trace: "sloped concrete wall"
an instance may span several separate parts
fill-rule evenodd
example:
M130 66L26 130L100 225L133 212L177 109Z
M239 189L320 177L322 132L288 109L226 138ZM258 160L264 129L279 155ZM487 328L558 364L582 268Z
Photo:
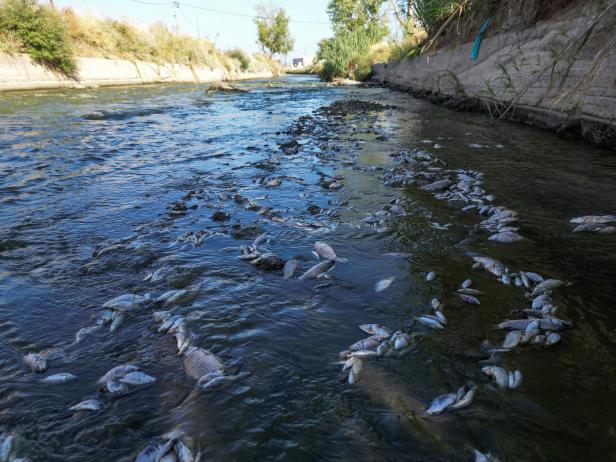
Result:
M148 62L98 58L77 58L78 70L78 79L71 79L46 67L33 62L29 56L24 54L11 55L5 54L0 54L0 90L75 87L111 85L126 85L171 82L210 82L224 80L236 80L273 77L271 72L257 73L230 73L225 70L211 68L203 66L196 67L174 64L160 64Z
M474 43L440 49L409 61L378 64L373 67L373 81L427 98L456 109L485 111L495 118L502 117L584 137L591 141L616 150L616 6L601 9L601 3L582 2L564 17L552 19L521 31L500 32L482 40L478 61L472 61L469 56Z

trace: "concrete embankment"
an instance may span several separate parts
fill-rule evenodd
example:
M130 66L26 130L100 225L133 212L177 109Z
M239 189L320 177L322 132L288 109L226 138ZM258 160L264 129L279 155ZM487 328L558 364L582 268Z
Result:
M225 69L202 66L190 66L178 64L159 64L150 62L97 58L77 58L78 70L78 78L73 79L34 62L28 55L22 54L11 55L5 54L0 54L0 90L18 90L29 89L102 86L113 85L126 85L173 82L211 82L223 80L236 80L273 77L273 72L229 72Z
M429 99L455 109L487 112L494 118L504 118L583 137L594 143L616 150L616 2L572 1L566 8L546 19L524 27L507 27L507 18L494 26L484 38L476 62L469 58L474 42L445 46L411 60L378 64L373 67L373 81Z

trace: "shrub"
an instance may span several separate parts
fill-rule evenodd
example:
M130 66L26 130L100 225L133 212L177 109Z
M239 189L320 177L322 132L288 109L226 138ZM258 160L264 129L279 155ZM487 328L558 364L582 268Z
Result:
M0 0L0 30L10 35L12 41L16 41L16 47L18 51L27 53L35 60L57 69L68 75L74 75L76 67L68 41L64 25L59 15L51 9L40 5L34 0Z
M237 49L231 50L226 53L227 56L238 61L240 63L240 67L242 71L246 71L250 68L251 60L250 58L244 51Z

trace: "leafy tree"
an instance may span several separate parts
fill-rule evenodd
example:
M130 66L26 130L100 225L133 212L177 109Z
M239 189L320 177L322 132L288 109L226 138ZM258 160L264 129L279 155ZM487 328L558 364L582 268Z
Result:
M343 30L352 31L360 29L380 30L383 36L387 34L387 30L383 23L380 12L385 0L330 0L328 4L327 11L333 26L335 32L337 33Z
M289 31L289 18L285 13L284 9L279 7L269 6L261 4L256 6L257 16L254 21L257 27L258 37L257 43L261 46L262 50L271 57L274 53L282 54L286 54L293 49L294 41Z

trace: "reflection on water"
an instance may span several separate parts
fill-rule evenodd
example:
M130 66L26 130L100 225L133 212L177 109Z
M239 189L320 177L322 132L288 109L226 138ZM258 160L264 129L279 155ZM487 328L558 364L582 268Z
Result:
M310 77L283 77L269 87L266 81L244 82L246 94L205 94L203 86L177 85L3 94L0 124L0 401L0 429L15 434L13 454L37 460L131 460L154 437L179 429L206 460L472 460L470 447L493 452L503 460L538 461L614 460L616 429L609 410L616 406L616 288L616 240L613 235L571 233L570 217L616 212L616 158L610 153L524 126L493 122L484 116L455 113L386 89L329 87ZM485 338L498 344L503 337L493 326L528 304L521 290L496 283L487 273L471 272L471 255L488 254L515 270L525 269L574 283L554 296L562 317L575 323L561 343L549 349L524 348L508 354L503 363L525 373L520 390L504 392L490 386L477 364L478 347ZM382 170L394 165L390 153L420 147L455 167L484 172L486 190L496 195L499 203L519 212L524 242L508 245L491 243L477 227L480 219L413 187L385 187ZM118 331L95 330L74 346L76 331L93 324L105 301L125 293L161 295L169 289L195 290L195 296L170 308L177 314L201 313L187 322L193 345L211 350L238 379L199 394L184 373L174 337L157 332L150 305L130 312ZM346 262L336 264L330 286L319 281L283 280L280 273L264 272L237 258L240 248L265 231L271 238L265 246L284 259L296 259L302 272L316 262L310 252L315 240L326 240ZM375 322L417 335L409 354L367 362L358 385L347 385L337 354L363 336L357 324ZM99 394L96 382L109 368L128 362L157 379L155 383L117 400ZM438 394L450 392L464 383L478 384L479 392L472 407L426 420L419 411ZM70 371L78 380L62 385L47 385L21 365L24 353L56 350L46 375ZM438 333L416 328L413 317L425 312L434 296L444 302L449 326ZM362 220L400 197L408 213L389 222L381 233L368 229ZM483 293L479 307L461 304L453 292L468 276ZM347 115L317 110L338 100L376 101L383 106L361 105ZM93 397L103 401L100 411L73 413L68 407ZM374 283L388 277L396 278L389 289L375 294ZM387 252L413 253L412 259L384 257ZM162 268L161 278L152 283L143 277ZM439 275L431 284L424 279L427 270ZM338 174L343 188L329 188ZM432 222L453 226L436 230ZM280 186L267 186L278 177Z

